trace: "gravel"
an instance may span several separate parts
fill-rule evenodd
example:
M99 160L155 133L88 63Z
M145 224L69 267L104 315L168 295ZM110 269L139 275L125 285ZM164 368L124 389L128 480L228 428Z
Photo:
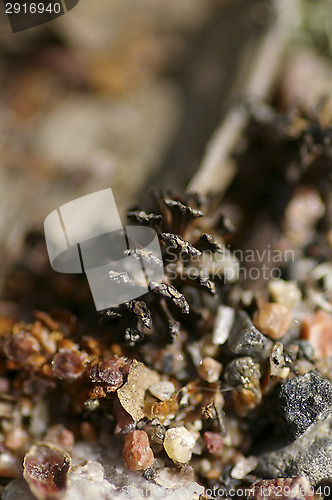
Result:
M120 447L112 440L105 438L103 446L98 443L77 443L72 450L73 466L69 475L69 486L65 496L60 500L90 500L94 498L101 500L118 500L148 498L152 500L163 498L170 500L198 500L200 495L204 492L204 488L193 481L187 479L165 467L156 471L155 480L149 481L143 477L142 473L133 472L127 469L123 464ZM3 493L2 500L35 500L35 496L31 493L25 479L18 479L8 484Z

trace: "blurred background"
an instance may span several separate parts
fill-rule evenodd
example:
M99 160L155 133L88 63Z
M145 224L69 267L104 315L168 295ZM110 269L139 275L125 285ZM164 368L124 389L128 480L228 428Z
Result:
M308 107L315 107L319 98L331 90L332 74L332 1L326 0L112 0L80 0L79 4L67 14L47 24L15 34L11 33L8 20L2 10L0 29L0 252L2 269L18 257L27 234L41 229L46 216L59 205L85 194L111 186L122 215L128 207L145 198L148 185L183 190L188 186L205 192L223 192L234 175L234 167L228 160L229 154L241 138L241 131L245 120L241 106L255 97L270 103L280 111L300 99Z

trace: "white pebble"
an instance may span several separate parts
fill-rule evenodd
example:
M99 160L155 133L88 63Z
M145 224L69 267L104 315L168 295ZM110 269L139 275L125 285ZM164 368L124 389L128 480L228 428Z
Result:
M188 431L184 426L168 429L166 432L164 442L163 444L166 452L171 459L176 462L182 463L186 463L190 461L192 455L192 451L195 445L196 440L193 434Z
M291 309L301 301L302 294L295 282L291 281L287 281L280 279L270 280L268 284L268 291L274 301Z
M212 464L211 463L208 459L204 458L205 459L200 460L199 465L199 469L201 474L205 476L212 468Z
M191 422L186 423L188 430L195 433L201 431L203 426L202 420L198 419Z
M212 342L216 345L220 345L224 344L227 340L231 329L234 322L235 315L235 311L233 308L226 306L222 305L218 307L214 328L212 335Z
M149 390L151 394L161 401L163 401L168 400L175 391L175 389L174 384L168 381L162 381L157 383L150 386Z
M210 357L205 357L201 362L199 366L198 367L198 373L201 378L209 383L212 383L217 382L220 376L222 370L222 366L219 362L214 359Z
M241 459L233 468L231 472L231 477L235 479L242 479L248 474L254 470L257 465L258 462L257 458L253 456L249 456L249 457Z

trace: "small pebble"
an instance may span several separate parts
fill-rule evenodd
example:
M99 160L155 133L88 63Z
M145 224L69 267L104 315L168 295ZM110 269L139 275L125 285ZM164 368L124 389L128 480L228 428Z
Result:
M162 424L158 423L160 422L156 419L151 422L150 426L146 426L145 428L147 429L149 436L151 442L158 445L162 445L164 440L165 434L166 431L164 426Z
M246 387L239 387L232 392L232 396L234 408L238 415L243 416L247 414L249 410L253 409L261 402L262 396L261 391L254 387L244 388Z
M248 314L243 311L239 311L229 336L228 342L228 346L231 352L234 354L246 356L251 356L254 358L259 358L263 356L271 346L271 341L260 332L253 324Z
M69 470L71 465L71 459L68 453L52 444L42 443L38 443L32 446L24 458L23 467L23 475L29 486L33 494L40 500L58 499L64 496L67 487Z
M142 363L134 359L130 365L129 372L126 383L117 390L117 395L122 406L131 417L136 421L137 421L145 417L144 408L146 390L152 385L157 383L160 379L158 373L150 369Z
M224 440L220 434L219 433L209 432L208 431L204 433L204 439L208 452L214 455L220 456L221 454L222 449L224 445Z
M0 453L0 477L7 478L16 478L20 476L22 472L22 461L13 453L7 450Z
M4 344L4 351L7 357L11 360L19 364L24 364L30 356L34 354L39 352L40 348L40 344L32 335L25 333L20 333L14 335L8 336Z
M323 215L326 210L319 193L317 189L306 187L299 187L294 193L292 198L286 208L284 220L284 229L293 245L298 246L303 245L310 240L314 226Z
M52 371L55 377L62 379L75 379L79 377L83 374L85 368L84 359L82 352L64 349L58 352L55 356L52 362Z
M329 262L324 262L314 267L314 268L311 273L311 274L310 278L314 280L315 281L322 281L324 291L328 292L332 291L332 264Z
M125 439L123 450L123 457L125 465L131 470L137 471L138 470L144 470L153 465L154 461L154 455L150 445L149 439L146 431L136 430L127 435Z
M191 422L186 423L188 430L192 432L199 432L202 430L203 424L201 419L198 419Z
M10 383L8 379L4 377L0 376L0 394L3 393L8 393L10 390Z
M324 311L320 310L305 318L302 325L302 331L301 335L303 339L309 340L313 347L318 357L320 358L332 356L332 316Z
M157 383L150 386L149 390L151 394L161 401L164 401L169 399L175 391L175 389L174 384L168 381L162 381Z
M216 345L221 345L225 343L229 336L235 317L235 309L221 304L218 308L215 322L214 329L212 335L212 343Z
M250 456L246 458L244 456L233 468L231 472L231 476L232 478L241 480L242 479L248 474L254 470L257 465L258 461L256 457L254 456Z
M303 375L313 370L314 369L314 365L312 363L305 359L300 359L296 361L296 362L293 369L295 374L299 375Z
M70 450L74 444L75 441L74 434L64 426L62 424L58 424L51 427L44 438L44 441L56 444L60 447L66 450Z
M315 371L312 371L297 378L289 379L281 385L280 396L281 409L286 429L290 438L296 439L306 431L310 427L318 422L329 418L332 414L332 384Z
M224 376L225 379L228 384L233 387L237 387L238 385L242 385L246 387L250 385L259 385L260 377L261 376L259 364L254 362L252 358L248 356L245 357L237 358L233 360L227 365Z
M286 379L290 372L290 368L286 366L285 359L283 353L283 346L280 342L276 342L273 347L270 357L270 372L271 376L275 376L282 379Z
M225 372L225 379L228 384L234 388L232 392L232 397L235 410L239 415L244 416L251 409L255 408L261 401L262 395L260 385L260 367L258 363L255 363L253 359L247 356L248 357L236 358L227 365Z
M204 477L207 473L211 471L212 467L211 461L205 458L199 461L199 470L200 474Z
M282 279L277 279L273 280L270 280L268 284L268 291L274 301L291 309L295 306L301 301L302 295L300 290L295 282L291 281L286 281Z
M260 308L254 315L253 321L256 327L263 333L267 335L274 340L278 340L283 337L288 330L291 324L291 314L289 309L285 306L280 304L272 303L267 303Z
M28 433L21 427L17 427L7 434L5 440L4 439L4 444L6 448L12 451L16 451L24 449L24 448L27 442L28 444L29 437Z
M90 374L90 378L92 382L106 383L110 386L115 388L114 391L121 386L123 382L123 375L120 369L123 367L124 363L122 359L115 357L103 361L94 366L91 370Z
M219 378L222 371L222 367L221 363L210 357L207 357L203 359L198 367L198 373L201 378L209 383L213 383L218 381Z
M164 442L163 444L166 452L171 459L176 462L182 463L186 463L190 461L192 455L192 451L195 445L196 440L192 433L189 432L184 426L168 429L166 432Z
M300 359L305 359L309 361L311 361L315 359L316 355L315 350L311 342L307 340L303 339L299 339L301 340L294 340L293 344L298 347L297 357ZM289 347L288 345L287 348Z

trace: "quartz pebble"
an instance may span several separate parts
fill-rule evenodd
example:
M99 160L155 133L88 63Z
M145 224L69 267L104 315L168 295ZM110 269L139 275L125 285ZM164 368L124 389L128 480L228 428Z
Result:
M276 342L273 347L270 358L270 372L271 376L276 376L282 379L286 379L290 372L290 368L286 366L285 359L283 352L283 346L280 342Z
M141 430L135 430L126 436L124 445L123 450L123 456L125 464L130 470L144 470L153 465L154 461L154 455L152 450L150 444L148 436L146 432Z
M286 429L290 438L295 439L304 433L309 427L332 416L332 384L315 371L312 371L297 378L290 379L282 384L280 394L281 409Z
M332 356L332 316L329 314L321 310L320 310L312 315L305 318L302 325L302 335L303 339L308 339L313 346L318 357L327 357Z
M212 343L216 345L220 345L224 344L227 340L233 324L235 317L235 310L229 306L220 305L218 308L214 327L212 335Z
M188 431L184 426L169 429L166 431L163 445L167 454L173 461L181 463L186 463L190 461L192 455L192 451L195 445L196 440L193 434Z
M161 401L164 401L169 399L175 391L175 388L173 383L168 381L162 381L157 383L150 386L149 390L151 394Z
M257 465L258 461L256 457L254 456L250 456L246 458L244 456L233 468L231 472L231 476L235 479L242 479L248 474L254 470Z
M199 461L199 470L200 474L204 477L211 471L212 467L211 461L205 458Z
M52 444L40 443L33 446L25 456L23 467L24 471L23 475L34 495L40 500L58 499L63 495L66 489L68 480L68 473L71 463L71 459L68 453Z
M292 281L286 281L282 279L277 279L273 280L270 280L268 284L268 291L274 301L279 304L290 308L291 309L299 303L302 297L301 291L299 289L296 283Z
M291 314L289 309L285 306L280 304L272 303L267 303L260 308L254 315L253 321L256 327L263 333L267 335L274 340L277 340L283 337L288 330L291 324Z
M202 379L208 382L208 383L212 383L217 382L219 378L222 371L222 367L221 363L210 357L205 357L201 362L198 368L198 373Z
M89 461L83 466L79 466L73 469L70 475L70 486L64 499L65 500L89 500L93 498L100 499L114 499L116 494L115 486L106 480L104 476L104 468L100 463L93 461Z
M149 495L149 499L154 500L158 500L162 497L171 500L184 500L188 499L193 500L198 500L204 498L204 487L194 482L186 477L187 476L184 472L184 467L181 468L181 475L175 475L174 470L164 467L159 469L155 481L159 488L156 492L156 496L154 497ZM161 491L160 487L164 488Z

